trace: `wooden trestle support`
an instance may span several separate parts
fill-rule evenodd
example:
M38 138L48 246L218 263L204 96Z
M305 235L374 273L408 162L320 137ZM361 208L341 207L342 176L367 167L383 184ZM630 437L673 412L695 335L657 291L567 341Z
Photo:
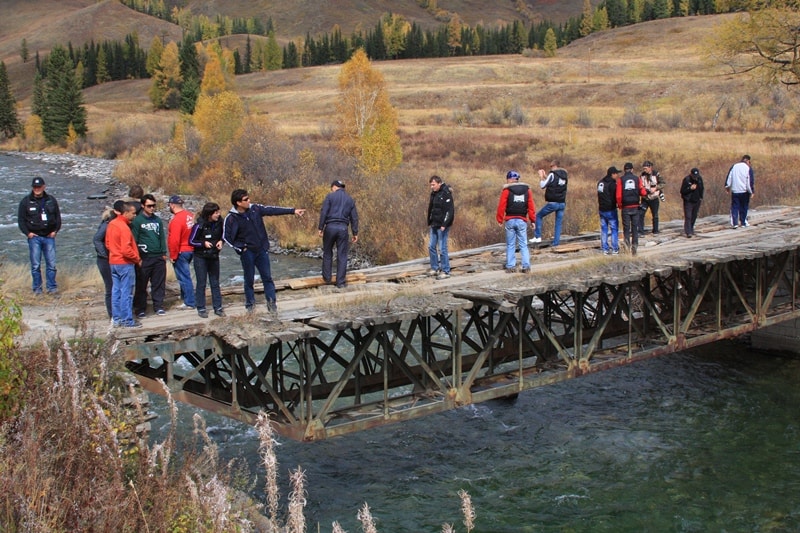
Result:
M312 318L291 324L263 345L232 346L214 336L139 343L128 347L128 368L137 375L146 389L163 395L162 379L175 399L252 424L260 410L269 411L277 433L298 440L318 440L519 393L525 390L741 334L798 316L798 252L795 244L784 250L754 251L747 257L709 255L690 262L680 261L645 272L636 264L612 277L556 283L519 275L519 288L512 290L455 290L449 306L422 313L403 313L321 324Z

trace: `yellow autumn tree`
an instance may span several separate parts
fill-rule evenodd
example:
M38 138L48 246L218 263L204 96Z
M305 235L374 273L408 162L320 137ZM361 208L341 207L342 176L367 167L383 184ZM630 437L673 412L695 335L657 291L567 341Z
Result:
M178 48L176 42L170 42L164 48L158 66L155 70L152 77L152 82L149 95L154 107L162 109L176 109L180 106L181 94L180 88L183 80L180 70L180 64Z
M221 63L217 54L210 53L204 69L200 90L202 94L212 96L225 91L228 89L225 77L223 72Z
M236 136L241 129L245 114L243 102L234 91L224 91L211 95L203 92L198 98L194 113L192 118L194 125L201 136L201 152L206 155L218 154L224 150Z
M398 113L390 103L383 75L373 68L364 50L359 48L342 67L339 77L339 99L337 103L338 126L336 137L341 149L358 160L360 169L367 174L384 175L398 166L402 161L402 153L398 132Z

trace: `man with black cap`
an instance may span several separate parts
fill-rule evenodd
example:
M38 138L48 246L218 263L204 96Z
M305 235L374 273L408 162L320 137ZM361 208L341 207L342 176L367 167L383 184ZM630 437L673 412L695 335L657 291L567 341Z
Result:
M44 180L37 176L32 181L32 191L21 200L18 210L18 226L21 232L26 235L28 241L32 280L32 289L35 294L41 294L43 281L41 271L41 262L44 257L46 274L46 290L49 295L57 293L56 272L56 256L55 237L61 227L61 217L58 202L53 196L47 194Z
M618 185L618 179L621 173L615 166L608 167L607 174L597 183L598 209L600 221L601 248L604 255L615 255L619 254L617 201L616 193ZM611 243L609 246L609 235L611 238Z
M689 174L683 179L680 191L683 200L684 216L684 231L687 238L693 237L694 233L694 227L698 214L700 205L703 199L704 191L703 179L698 168L692 168Z
M624 166L624 173L618 184L616 193L617 203L621 207L623 230L626 245L633 255L637 255L638 241L638 228L640 220L640 199L648 193L640 178L632 173L633 164L627 161Z
M337 251L337 261L336 288L343 288L346 284L346 273L349 248L348 236L348 225L352 231L352 243L356 243L358 239L359 221L355 201L345 192L345 184L339 180L334 180L331 184L331 191L325 198L321 209L318 227L318 234L323 240L323 251L322 274L323 281L329 285L332 281L333 246Z

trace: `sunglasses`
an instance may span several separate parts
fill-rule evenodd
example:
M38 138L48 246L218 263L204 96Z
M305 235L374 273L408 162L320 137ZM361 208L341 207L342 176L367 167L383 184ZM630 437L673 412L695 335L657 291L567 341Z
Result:
M242 202L246 202L250 201L249 197L245 197L240 200Z
M157 205L155 204L144 204L143 207L149 208L153 208Z

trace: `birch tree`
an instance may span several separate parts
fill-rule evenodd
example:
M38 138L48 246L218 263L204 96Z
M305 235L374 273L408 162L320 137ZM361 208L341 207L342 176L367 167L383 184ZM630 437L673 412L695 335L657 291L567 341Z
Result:
M343 66L339 76L339 99L337 103L338 121L337 139L341 149L358 160L361 170L369 174L384 175L399 165L403 159L398 132L398 113L390 103L383 75L373 68L364 50L359 48Z

